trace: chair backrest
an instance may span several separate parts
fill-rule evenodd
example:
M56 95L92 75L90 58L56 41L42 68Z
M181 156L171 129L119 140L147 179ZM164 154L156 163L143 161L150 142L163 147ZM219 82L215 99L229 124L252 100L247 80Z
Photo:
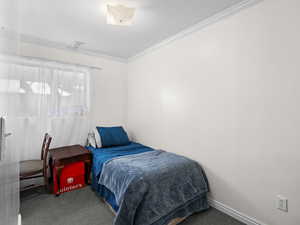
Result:
M45 153L47 145L49 141L49 138L52 139L50 135L47 133L44 135L44 137L41 150L41 160L45 159L44 158ZM51 140L50 141L51 143ZM50 146L50 143L49 144Z
M47 176L48 164L47 166L48 162L48 155L49 149L52 139L52 137L47 133L46 132L43 142L42 149L41 158L43 161L43 172L44 176Z

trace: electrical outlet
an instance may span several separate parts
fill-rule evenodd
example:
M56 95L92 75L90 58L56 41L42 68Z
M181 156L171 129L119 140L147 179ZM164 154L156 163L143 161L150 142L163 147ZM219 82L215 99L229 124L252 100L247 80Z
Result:
M280 195L278 195L277 198L277 209L287 212L288 212L288 199Z

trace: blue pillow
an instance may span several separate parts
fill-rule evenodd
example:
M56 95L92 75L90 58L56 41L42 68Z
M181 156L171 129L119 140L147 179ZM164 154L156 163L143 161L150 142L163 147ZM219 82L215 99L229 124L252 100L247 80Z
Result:
M103 147L119 146L126 145L130 144L130 142L127 134L123 128L124 127L97 127L97 129L101 138L102 146Z

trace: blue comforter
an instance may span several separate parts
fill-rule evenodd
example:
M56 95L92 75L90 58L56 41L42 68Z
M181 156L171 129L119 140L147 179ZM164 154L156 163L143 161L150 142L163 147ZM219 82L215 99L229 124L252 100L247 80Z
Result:
M146 151L143 153L113 158L104 163L99 179L99 184L103 185L114 193L119 209L113 225L165 225L172 219L179 217L186 217L194 213L209 208L205 197L208 190L208 184L205 175L198 163L185 157L158 150L156 151Z
M93 159L93 161L92 170L95 176L99 178L100 172L101 174L102 168L104 163L109 160L117 157L136 154L143 153L148 151L152 151L155 150L151 148L140 144L139 143L131 142L129 145L106 148L96 148L88 147L86 148L92 151Z
M116 201L114 193L113 193L108 189L104 186L100 184L98 184L99 177L101 173L103 165L105 162L116 157L131 155L137 154L150 151L154 151L155 150L151 148L138 143L131 142L130 145L105 148L101 148L85 147L88 149L92 152L93 159L92 170L92 187L94 191L95 191L110 204L113 209L117 212L119 208L119 206Z

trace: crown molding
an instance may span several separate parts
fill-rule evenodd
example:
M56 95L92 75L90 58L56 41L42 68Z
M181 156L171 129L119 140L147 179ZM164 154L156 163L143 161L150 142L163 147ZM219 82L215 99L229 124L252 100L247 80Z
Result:
M240 11L244 9L252 6L264 0L245 0L243 1L223 10L217 13L186 29L178 33L173 36L162 41L156 44L155 44L148 48L133 56L128 58L128 62L130 62L134 61L143 56L159 49L177 40L181 39L210 25L215 23Z
M117 57L102 53L103 52L87 49L82 48L78 49L72 49L68 44L60 42L49 41L49 40L39 38L31 35L23 34L19 34L15 31L4 27L1 27L0 32L0 37L3 37L7 39L15 39L21 43L26 43L33 44L44 47L48 47L63 50L86 55L91 56L98 57L109 60L117 61L123 63L127 63L128 59L127 58Z
M30 35L20 34L19 36L19 40L24 43L36 44L36 45L64 50L70 51L70 52L83 54L91 56L103 58L109 60L117 61L122 63L126 63L134 61L143 56L161 48L177 40L181 39L206 27L217 22L238 12L244 9L252 6L264 0L243 0L243 1L221 11L182 31L178 33L173 36L153 45L130 57L126 58L118 57L106 54L102 52L94 50L81 48L75 50L71 48L68 44L60 42L55 42L44 39L41 39ZM7 32L4 30L0 30L0 35ZM8 31L9 35L11 36L12 31Z
M83 54L85 55L103 58L109 60L117 61L123 63L127 63L129 59L109 55L107 54L101 53L103 52L87 49L82 48L78 49L72 49L68 44L60 42L49 41L49 40L38 38L31 35L20 34L20 41L24 43L34 44L40 46L53 48L63 50L69 51L75 53Z
M266 225L266 224L253 218L230 207L220 202L213 199L208 199L208 202L210 206L232 217L239 221L248 225Z

